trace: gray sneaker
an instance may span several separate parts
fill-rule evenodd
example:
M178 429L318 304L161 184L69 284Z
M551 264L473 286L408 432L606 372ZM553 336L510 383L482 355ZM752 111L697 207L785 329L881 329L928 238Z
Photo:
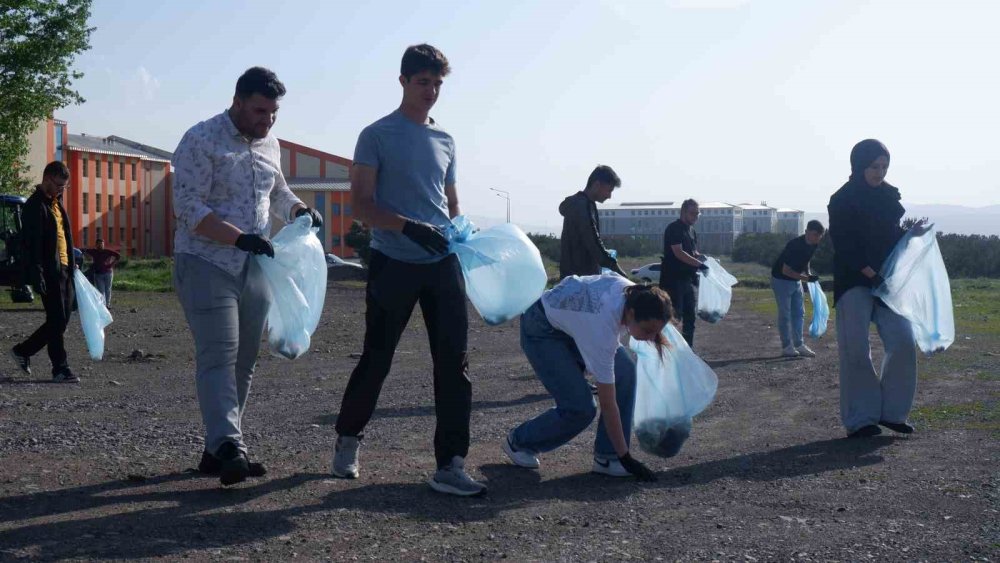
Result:
M437 470L429 483L432 489L442 493L460 496L476 496L485 494L488 488L483 484L475 481L464 471L464 458L455 455L450 465Z
M359 476L358 459L358 454L360 443L359 437L345 436L338 436L335 446L331 471L334 476L341 478L351 479L355 479Z

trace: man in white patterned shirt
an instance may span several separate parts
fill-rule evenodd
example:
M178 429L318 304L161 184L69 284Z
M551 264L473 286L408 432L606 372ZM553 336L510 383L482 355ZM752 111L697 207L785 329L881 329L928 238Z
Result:
M238 79L232 105L228 110L187 130L171 160L175 168L173 204L178 223L175 235L175 286L195 341L197 393L206 435L199 471L218 475L225 486L267 473L262 464L249 461L242 433L242 420L271 297L258 264L249 255L275 255L267 234L270 230L270 214L287 222L308 213L316 227L323 226L320 214L304 205L289 189L281 171L279 142L270 133L285 87L271 70L254 66Z

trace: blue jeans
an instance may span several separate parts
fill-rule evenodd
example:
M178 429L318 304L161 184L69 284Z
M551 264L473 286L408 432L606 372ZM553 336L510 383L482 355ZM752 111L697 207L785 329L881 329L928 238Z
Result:
M772 277L771 284L777 304L778 316L778 326L783 349L793 345L797 347L803 344L804 307L803 302L803 291L801 282L788 280L784 280Z
M567 334L551 326L539 300L521 316L521 346L538 377L555 401L556 406L517 427L513 432L512 440L515 448L533 453L551 451L567 443L589 426L597 412L593 394L584 376L585 366L574 340ZM616 395L626 445L630 440L636 389L636 365L620 345L616 353L614 366ZM605 458L616 458L617 454L609 438L603 421L599 421L594 444L594 455Z

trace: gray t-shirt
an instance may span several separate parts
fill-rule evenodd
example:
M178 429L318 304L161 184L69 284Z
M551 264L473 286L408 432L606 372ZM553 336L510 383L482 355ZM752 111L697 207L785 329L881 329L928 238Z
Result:
M456 182L455 144L453 138L434 123L426 124L415 123L397 110L365 128L359 136L354 155L354 164L372 167L377 170L377 180L374 199L377 205L407 218L421 221L445 228L450 224L450 220L445 186ZM431 263L443 259L446 255L433 255L401 233L380 229L373 229L371 247L393 259L413 263Z

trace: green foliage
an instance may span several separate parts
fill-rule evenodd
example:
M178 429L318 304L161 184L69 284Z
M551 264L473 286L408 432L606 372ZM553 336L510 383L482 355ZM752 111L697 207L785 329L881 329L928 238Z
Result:
M86 27L92 0L20 0L6 3L0 9L0 90L2 97L0 108L0 193L25 193L29 184L24 159L29 149L28 136L40 122L50 117L58 109L85 101L71 86L71 82L82 77L82 73L70 70L75 56L89 49L89 37L94 28Z
M739 236L734 243L732 258L733 262L746 262L755 263L769 267L783 250L786 243L795 236L782 233L747 233Z
M1000 278L1000 237L994 235L990 236L978 235L938 234L938 241L948 273L951 278Z
M371 252L370 246L371 240L371 232L369 228L359 221L353 221L348 233L345 235L344 242L356 251L362 263L366 266L368 265Z
M539 250L542 256L556 263L560 262L561 252L561 243L560 238L550 234L527 233L527 237L532 241Z
M615 249L619 257L635 257L642 256L661 255L663 250L662 241L639 237L622 236L620 237L604 237L604 243L606 248Z

